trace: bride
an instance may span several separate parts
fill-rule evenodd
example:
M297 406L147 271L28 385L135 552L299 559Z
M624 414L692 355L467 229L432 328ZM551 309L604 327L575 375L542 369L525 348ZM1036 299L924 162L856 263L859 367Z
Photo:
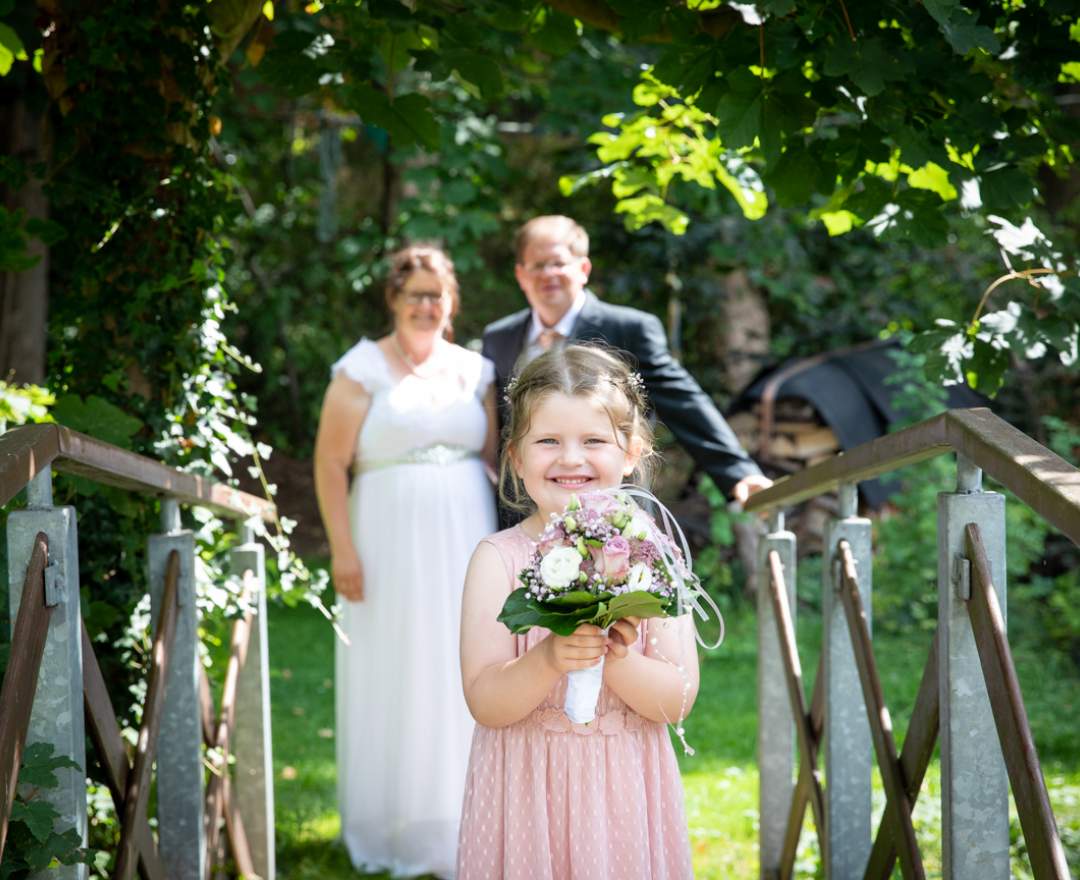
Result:
M492 363L446 339L460 299L451 259L437 247L412 245L392 255L385 299L393 319L393 331L379 340L362 339L332 366L332 379L324 398L315 449L316 491L331 550L333 584L343 604L343 627L350 643L336 646L336 735L342 836L353 864L360 870L387 870L396 875L453 876L461 805L473 724L462 695L458 666L458 625L462 585L471 547L496 529L493 491L484 465L494 466L496 434Z

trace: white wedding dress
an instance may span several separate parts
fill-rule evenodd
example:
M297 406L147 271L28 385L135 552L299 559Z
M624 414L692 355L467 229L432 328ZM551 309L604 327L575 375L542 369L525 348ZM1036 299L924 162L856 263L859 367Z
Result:
M342 836L353 863L358 869L385 870L403 878L431 872L440 877L453 877L465 777L474 723L463 699L459 668L459 624L462 588L468 560L478 541L496 530L494 494L479 455L487 429L482 399L493 378L493 364L474 352L443 342L422 369L439 366L438 377L396 376L376 343L363 339L334 365L333 370L363 384L373 398L358 439L357 472L350 494L351 527L364 575L364 601L344 603L343 627L352 645L336 648L336 739Z

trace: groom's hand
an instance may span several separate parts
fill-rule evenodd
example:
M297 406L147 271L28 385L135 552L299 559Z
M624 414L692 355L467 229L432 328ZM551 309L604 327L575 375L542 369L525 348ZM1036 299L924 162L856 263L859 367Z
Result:
M767 477L761 474L752 474L741 479L732 489L732 498L740 505L744 505L752 495L771 486L774 482Z

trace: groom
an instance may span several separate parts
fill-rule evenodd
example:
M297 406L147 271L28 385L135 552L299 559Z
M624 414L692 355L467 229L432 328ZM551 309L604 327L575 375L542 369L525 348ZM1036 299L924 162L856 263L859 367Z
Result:
M607 304L586 289L591 266L588 256L589 239L585 230L569 217L557 215L535 217L520 228L515 239L516 260L515 275L530 307L493 323L484 330L483 354L494 362L501 422L505 420L504 386L521 366L550 347L568 342L602 341L633 356L644 379L648 397L657 414L701 468L728 497L742 503L755 492L772 484L752 461L707 394L670 353L662 324L656 316L633 308Z

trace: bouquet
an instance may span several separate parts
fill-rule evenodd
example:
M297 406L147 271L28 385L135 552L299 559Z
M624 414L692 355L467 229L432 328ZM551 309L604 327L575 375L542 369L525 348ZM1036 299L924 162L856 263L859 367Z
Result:
M613 622L627 617L652 618L682 613L685 600L698 592L697 582L672 538L659 530L650 516L634 503L629 493L619 490L573 495L562 515L555 515L536 543L530 562L517 574L521 586L509 595L497 619L517 634L539 625L559 635L571 635L580 624L595 624L605 631ZM569 672L564 710L572 722L585 723L593 720L602 678L602 661L595 667Z

